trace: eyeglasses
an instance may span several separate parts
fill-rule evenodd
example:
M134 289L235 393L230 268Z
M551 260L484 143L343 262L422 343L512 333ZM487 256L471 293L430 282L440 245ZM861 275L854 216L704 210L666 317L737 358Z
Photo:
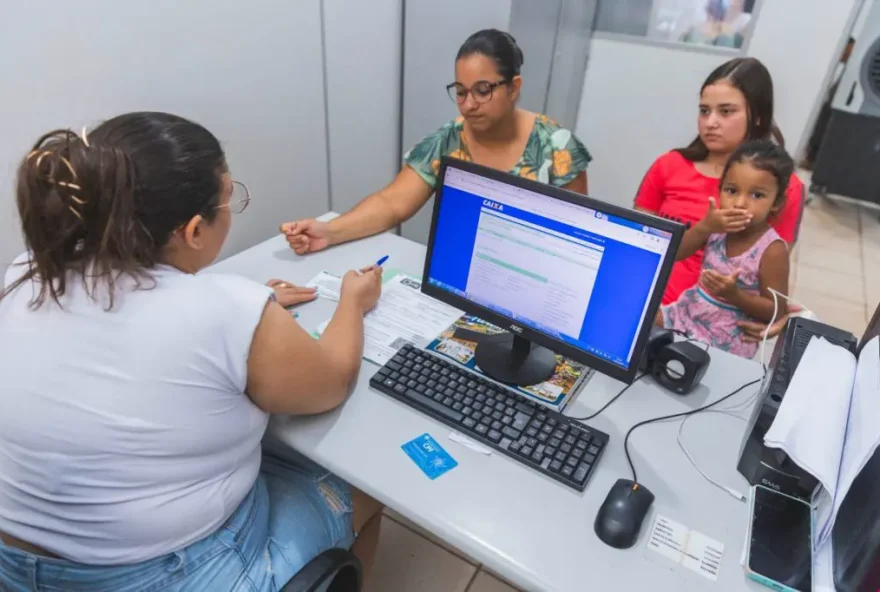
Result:
M510 80L505 79L497 82L479 81L470 89L458 83L452 83L446 86L447 91L451 99L458 104L462 104L466 102L468 94L472 95L476 103L481 104L487 102L491 99L496 88L509 84Z
M217 206L218 208L228 207L231 213L236 214L243 213L250 203L251 197L248 189L245 184L237 181L232 181L232 191L228 203Z

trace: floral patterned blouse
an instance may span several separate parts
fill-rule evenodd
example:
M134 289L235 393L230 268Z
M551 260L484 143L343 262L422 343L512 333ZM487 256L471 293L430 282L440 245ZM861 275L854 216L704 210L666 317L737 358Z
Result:
M592 158L585 146L569 131L543 115L536 115L534 126L523 153L519 160L509 172L518 176L557 186L564 186L573 181L581 172L585 171ZM404 162L416 172L432 187L436 187L441 155L445 155L467 161L473 160L462 137L464 117L458 117L421 141L404 156Z

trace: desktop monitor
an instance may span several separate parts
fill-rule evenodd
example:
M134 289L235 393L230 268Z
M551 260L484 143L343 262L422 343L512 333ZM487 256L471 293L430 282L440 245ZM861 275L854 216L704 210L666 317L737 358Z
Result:
M683 230L683 225L457 159L443 158L441 164L422 284L424 293L506 329L507 333L478 340L474 356L479 369L502 383L525 385L538 384L551 376L556 368L555 352L585 364L612 377L628 383L634 379L672 267Z

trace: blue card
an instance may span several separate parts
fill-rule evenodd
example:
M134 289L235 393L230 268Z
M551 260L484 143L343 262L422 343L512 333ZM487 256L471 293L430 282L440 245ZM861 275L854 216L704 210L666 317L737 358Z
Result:
M433 480L459 465L429 434L426 433L401 446L403 450L428 477Z

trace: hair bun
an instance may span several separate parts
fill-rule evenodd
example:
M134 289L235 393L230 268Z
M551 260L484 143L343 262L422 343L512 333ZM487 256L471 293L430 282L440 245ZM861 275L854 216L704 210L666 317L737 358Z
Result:
M520 69L524 62L524 55L515 38L508 32L503 32L510 44L516 59L516 70L518 74Z

